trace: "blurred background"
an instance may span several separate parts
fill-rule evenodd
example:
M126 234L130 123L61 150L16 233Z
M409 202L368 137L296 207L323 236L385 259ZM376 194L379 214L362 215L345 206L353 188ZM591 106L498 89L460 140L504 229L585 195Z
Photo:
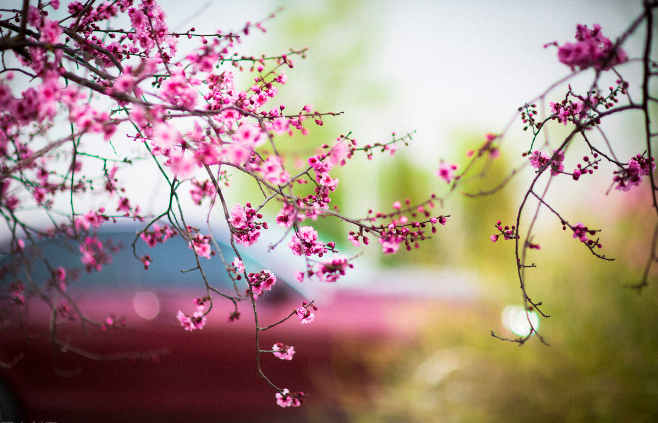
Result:
M567 219L601 229L602 250L615 262L600 261L565 231L554 216L540 211L534 242L542 246L529 257L538 267L528 270L528 292L551 317L538 322L548 347L533 339L522 347L492 338L490 332L513 338L527 330L512 318L522 304L512 242L491 242L495 221L512 222L532 171L526 168L503 191L488 197L470 198L461 194L491 188L526 160L520 156L532 138L523 129L515 110L570 72L557 60L557 49L543 47L547 42L572 42L577 24L601 24L604 35L614 40L641 11L640 2L592 1L416 1L412 2L328 0L324 1L215 1L182 6L180 1L160 0L171 30L184 31L194 26L198 33L239 31L247 21L256 22L283 6L264 34L255 30L241 41L242 55L276 55L308 46L306 59L293 59L295 65L275 100L294 112L309 103L318 111L346 112L338 117L324 119L323 127L312 127L309 136L281 139L282 150L293 157L308 157L315 147L348 132L362 144L390 141L391 134L412 133L413 141L394 155L376 155L370 162L360 155L335 172L341 183L332 200L348 216L363 217L368 209L390 211L393 201L423 202L432 192L443 197L449 186L434 175L441 158L462 168L467 162L466 152L483 144L487 133L500 133L513 121L501 144L501 156L494 161L486 179L469 181L449 197L437 214L451 214L448 224L416 251L383 257L377 244L357 250L346 240L350 227L321 219L313 223L324 238L334 240L349 256L363 251L352 276L330 288L320 287L327 296L320 303L330 309L342 295L365 299L344 312L366 325L372 306L383 313L392 329L383 336L363 337L352 333L337 338L314 388L322 400L314 403L313 396L294 414L301 421L404 422L522 422L658 421L658 273L654 270L641 294L624 286L638 283L648 255L654 221L647 184L627 193L611 190L614 167L602 165L597 177L575 182L563 177L552 184L547 199ZM622 162L642 151L640 116L630 113L602 124ZM227 203L247 202L259 189L236 178ZM591 70L570 81L574 90L585 92L594 76ZM624 45L631 58L639 57L642 45L641 31ZM553 122L546 127L554 145L570 129ZM168 189L154 183L127 188L150 193L151 200ZM630 63L618 69L632 84L638 81L639 65ZM566 83L547 96L547 102L564 99ZM127 169L119 176L127 180L142 176ZM247 87L252 74L246 73L235 85ZM364 296L377 298L377 305L368 305ZM637 98L638 85L629 88ZM572 149L587 154L582 145ZM206 221L202 212L193 218ZM576 166L568 158L565 168Z
M512 221L531 170L527 169L505 190L493 196L473 199L452 194L442 212L451 215L448 225L417 251L383 257L375 246L358 260L373 268L403 276L391 282L418 299L432 296L428 291L435 288L437 305L407 311L424 322L414 340L389 340L380 344L344 343L336 354L337 396L351 422L544 421L653 421L658 419L658 312L655 268L650 278L651 286L640 294L624 286L638 282L644 267L654 223L647 186L631 192L608 191L614 169L603 165L598 177L578 183L559 181L552 186L547 199L567 218L601 228L605 254L616 259L613 263L598 260L562 230L556 217L541 211L535 239L543 247L529 258L539 266L528 272L528 290L533 299L543 301L550 318L541 320L540 328L550 348L534 340L521 347L491 338L490 331L510 338L516 336L501 320L505 307L521 305L512 244L489 242L495 220ZM614 40L640 12L640 2L590 1L527 2L439 1L390 2L313 1L213 3L205 14L225 29L239 29L243 20L255 21L265 13L284 6L265 34L255 33L243 42L248 54L277 54L292 48L310 47L305 60L297 60L279 100L293 111L310 101L316 110L346 112L311 130L310 136L291 138L292 150L309 148L351 131L360 144L390 140L390 134L416 131L409 147L400 149L395 156L381 155L368 162L361 156L340 171L341 184L335 201L347 214L361 216L369 208L387 211L394 200L422 201L431 191L444 196L448 185L433 175L440 159L463 166L467 160L465 152L482 144L486 133L501 133L521 106L570 72L557 60L555 48L542 48L547 42L572 42L577 24L601 24L604 34ZM468 182L463 191L491 188L523 160L520 155L530 143L517 115L486 180ZM630 114L604 124L603 128L623 160L643 151L638 115ZM345 239L347 229L318 222L326 237L343 239L343 248L350 248ZM354 383L352 368L365 368L375 377L366 385ZM575 90L586 91L594 75L591 71L570 82ZM636 35L625 45L630 57L639 57L642 37ZM554 122L546 128L555 143L568 129ZM628 80L637 81L639 67L627 64L621 71ZM547 103L563 99L566 83L547 97ZM456 298L453 290L438 287L463 286L471 294ZM587 153L580 145L572 148Z

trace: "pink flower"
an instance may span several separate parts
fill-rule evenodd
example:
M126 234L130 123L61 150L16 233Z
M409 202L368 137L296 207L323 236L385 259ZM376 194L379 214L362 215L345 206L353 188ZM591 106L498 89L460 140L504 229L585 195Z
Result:
M269 157L259 166L259 170L263 173L263 176L266 181L276 185L284 185L290 180L290 176L288 172L283 168L281 158L273 155Z
M186 331L192 331L196 329L202 329L205 325L207 320L204 314L204 305L197 305L197 311L191 317L186 315L180 310L177 315L177 318Z
M329 174L328 172L323 172L318 178L316 175L316 179L319 184L333 191L335 190L339 182L339 179L332 179Z
M300 283L303 282L305 273L300 271L295 271L294 273L295 277Z
M336 282L340 276L345 275L346 270L348 267L352 268L352 265L348 263L347 258L341 255L337 255L331 260L320 264L318 269L316 273L321 281L328 282Z
M286 203L277 215L276 218L277 223L280 227L289 228L292 226L294 219L295 215L295 211L294 207Z
M46 190L40 187L38 187L34 189L33 195L38 204L40 204L44 201L46 194Z
M382 245L382 250L384 254L393 254L397 252L399 248L399 243L392 239L385 240L384 238L379 238L380 245L381 243Z
M232 263L238 273L243 273L245 272L245 268L243 263L242 260L241 260L236 257Z
M499 236L500 235L491 235L490 237L491 241L495 243L498 240Z
M126 197L119 199L119 204L117 210L117 211L121 211L130 212L131 208L130 206L129 199Z
M194 250L198 256L203 257L209 260L212 252L210 245L210 237L201 235L202 234L197 234L188 245L190 249Z
M592 66L597 69L602 70L607 70L616 65L627 61L628 57L625 51L619 47L615 47L613 43L606 37L602 35L600 25L594 23L592 31L584 25L577 25L576 37L577 43L566 43L558 48L558 57L559 61L573 68L578 67L582 69Z
M159 123L154 126L153 133L153 142L157 145L163 148L167 149L172 147L180 141L180 135L177 130L165 123Z
M453 180L455 172L457 168L457 165L441 162L439 168L436 173L436 175L444 180L449 183Z
M287 132L288 128L288 119L284 118L285 117L281 117L276 119L272 122L272 130L278 135L284 134Z
M297 307L296 313L300 320L302 324L304 324L311 323L314 319L314 313L313 313L308 309L309 305L307 305L305 301L302 306L298 308Z
M268 270L264 270L259 273L249 273L248 278L249 284L255 300L258 296L262 295L264 290L270 290L276 281L276 276Z
M278 358L282 360L292 360L295 351L293 346L288 346L281 343L277 343L272 347L273 351L273 355Z
M554 151L555 159L551 161L551 174L552 176L556 176L563 172L564 168L563 162L565 157L563 151Z
M529 159L531 164L534 168L539 169L547 163L550 158L546 153L538 151L534 151L530 156Z
M238 229L246 228L247 217L245 212L240 204L233 205L231 212L231 216L228 220L232 226Z
M284 390L280 393L276 393L277 403L280 407L285 407L283 408L292 406L292 398L289 393L289 389L282 389Z
M236 165L244 164L249 158L252 154L252 150L239 143L235 143L228 145L226 152L226 160Z
M265 143L265 138L262 134L259 128L257 128L250 124L242 124L238 129L233 136L234 140L252 149L257 147Z
M200 182L196 180L192 180L193 187L190 191L191 196L193 200L197 205L201 205L203 199L207 197L214 198L216 194L216 190L214 184L209 180L205 180L204 182Z
M66 271L62 266L58 266L53 272L53 281L56 286L63 292L67 291L66 276Z
M587 233L588 235L588 228L583 225L583 224L579 222L578 224L573 227L574 235L573 233L573 238L577 238L578 239L582 242L587 242L588 240Z
M304 255L309 256L316 254L320 256L327 252L325 244L318 241L318 233L310 226L300 227L298 234L294 234L288 245L296 256L300 256Z
M612 182L617 183L616 190L629 191L634 186L639 186L643 180L643 176L649 175L656 167L655 161L654 157L646 158L639 154L630 159L626 168L621 167L619 171L615 172L615 176Z
M186 156L183 150L178 150L170 154L170 159L168 163L171 169L176 176L180 179L184 179L190 177L193 173L197 166L196 160L191 156Z
M89 274L93 269L97 271L101 271L103 266L112 262L112 256L105 251L103 244L96 236L91 237L86 237L84 243L79 246L79 250L81 254L81 262L86 266L86 270Z

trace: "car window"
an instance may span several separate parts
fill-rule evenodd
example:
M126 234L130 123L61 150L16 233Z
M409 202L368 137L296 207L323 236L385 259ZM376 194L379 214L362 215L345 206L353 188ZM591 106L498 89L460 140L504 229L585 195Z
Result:
M105 242L111 239L113 245L121 248L112 254L112 262L103 266L102 271L87 272L80 260L81 255L77 244L58 240L45 240L38 243L38 248L53 267L60 266L64 267L69 275L74 272L79 274L79 278L69 285L69 291L74 292L84 290L106 290L131 288L151 290L161 288L171 289L197 287L203 287L203 282L199 271L180 272L197 267L194 255L183 238L179 235L151 249L141 238L137 243L137 255L142 256L146 254L151 255L151 264L148 270L144 270L144 265L134 256L131 245L135 237L135 232L127 232L99 233L99 238ZM215 255L211 259L199 258L205 274L210 284L223 292L234 293L233 285L219 256ZM33 264L33 278L39 284L52 277L43 262L39 260ZM278 289L272 291L272 295L264 295L265 300L277 301L292 294L292 288L278 286ZM259 272L265 268L244 254L242 258L248 272ZM24 268L19 268L12 272L6 272L3 276L5 284L13 279L26 279ZM231 247L223 243L218 243L226 260L232 262L235 256ZM241 290L246 290L247 284L242 280L238 285ZM0 262L0 266L9 264L6 258ZM26 248L28 255L33 252Z

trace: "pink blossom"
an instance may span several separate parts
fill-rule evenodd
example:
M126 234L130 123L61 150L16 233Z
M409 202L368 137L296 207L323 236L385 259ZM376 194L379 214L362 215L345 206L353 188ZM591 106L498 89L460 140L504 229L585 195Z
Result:
M276 393L277 403L279 406L284 407L288 407L292 406L292 398L289 394L289 393L288 389L282 389L284 390L280 393Z
M643 176L649 175L656 167L655 159L652 157L646 158L639 154L630 159L626 168L621 167L619 171L615 172L615 176L612 182L617 183L616 190L629 191L634 186L639 186L643 180Z
M194 312L192 316L185 315L182 311L178 310L177 318L184 329L191 332L196 329L202 329L205 325L207 320L204 314L204 305L197 305L197 311Z
M314 313L313 313L308 309L310 305L307 305L305 301L302 306L298 308L297 307L296 313L300 320L302 324L306 324L311 323L314 319Z
M548 161L550 158L546 153L538 151L534 151L530 156L529 159L531 164L533 168L539 169L545 165Z
M244 210L240 204L233 205L231 212L231 216L228 220L234 228L241 229L246 227L247 222L247 218L246 214Z
M316 175L316 179L319 184L333 191L335 190L339 182L339 179L332 179L329 174L328 172L323 172L318 178Z
M283 117L282 117L275 119L272 123L272 130L278 135L284 134L287 132L288 128L288 119Z
M551 168L551 174L552 176L556 176L563 172L564 168L563 162L565 157L563 151L554 151L554 155L555 157L551 162L550 164Z
M140 236L151 248L155 247L159 243L163 243L170 238L178 234L176 231L172 229L167 225L161 228L156 222L153 226L153 231L144 231Z
M294 273L295 277L300 283L303 282L305 273L300 271L295 271Z
M560 151L554 150L555 159L551 160L552 157L546 153L538 151L534 151L529 157L530 162L533 167L537 169L540 169L546 165L550 160L551 174L552 176L556 176L563 172L564 168L563 162L565 157L564 152Z
M53 270L53 281L56 286L63 292L67 291L66 276L66 270L61 266L59 266Z
M216 194L216 190L214 184L209 180L205 180L204 182L200 182L194 179L192 182L193 187L190 191L193 200L197 205L201 205L203 199L207 197L214 198Z
M264 270L259 273L249 273L248 278L249 284L253 295L255 299L259 296L262 295L264 290L270 290L276 281L276 277L270 270Z
M444 180L449 184L454 178L454 174L457 168L457 165L441 162L437 171L436 175Z
M115 79L113 87L117 92L122 93L130 93L133 89L135 85L135 81L132 75L128 74L129 73L124 73Z
M129 199L126 197L122 198L120 198L118 208L117 206L117 211L121 211L130 212L131 208L130 206Z
M348 157L350 151L348 146L344 141L339 138L339 139L331 150L331 154L329 158L332 165L340 164L341 166L345 165L346 161Z
M388 152L389 151L391 156L392 156L397 152L398 148L397 143L391 143L393 144L386 145L385 148Z
M399 248L399 243L403 241L401 240L400 239L398 243L398 239L394 237L393 237L385 239L386 238L379 238L380 245L381 243L382 245L382 250L384 254L393 254L397 252Z
M179 132L166 123L159 123L154 126L153 133L153 142L157 145L163 148L168 149L180 142L180 136Z
M228 144L226 154L226 158L229 162L237 165L244 164L249 158L253 154L252 150L239 143Z
M194 157L185 155L184 151L178 150L170 154L170 159L168 163L173 173L180 179L185 179L190 177L194 172L197 167L197 163Z
M283 360L292 360L295 351L293 346L288 346L281 343L277 343L272 346L274 356Z
M95 228L99 228L105 220L109 219L103 215L104 209L102 209L97 212L90 211L83 216L78 216L75 221L76 230L88 230L90 226Z
M290 180L290 176L288 172L283 168L281 158L274 155L267 158L264 163L259 166L259 170L263 173L263 176L266 181L271 183L275 185L284 185Z
M81 262L86 266L86 270L90 273L93 269L97 271L101 271L103 266L112 262L112 256L105 251L103 244L96 236L91 237L86 237L83 243L78 247L81 254Z
M38 204L40 204L44 201L46 194L46 190L40 187L38 187L34 189L33 195Z
M232 263L232 264L238 273L243 273L245 272L245 268L243 263L242 260L241 260L236 257Z
M276 218L276 222L280 227L289 228L291 227L294 221L295 213L296 213L294 207L286 203L277 215Z
M345 275L346 269L353 266L348 263L346 256L338 255L334 257L333 256L332 260L320 264L316 273L321 281L328 282L336 282L340 276Z
M207 259L211 259L210 258L212 251L210 245L210 241L211 241L209 236L204 236L200 234L197 234L188 245L190 249L193 249L196 253L198 255Z
M589 240L587 236L589 229L579 222L578 224L573 227L574 235L573 233L573 238L577 238L578 239L582 242L586 242Z
M257 128L250 124L242 124L238 129L233 136L234 140L252 149L257 147L265 143L265 138L259 128Z
M160 94L162 98L172 104L186 108L191 109L196 105L197 99L197 94L194 88L186 78L183 70L177 70L173 75L162 83Z
M576 39L577 43L566 43L558 48L558 57L559 61L573 68L578 67L582 69L592 66L597 69L602 70L607 70L616 65L627 61L628 57L625 51L619 47L615 47L610 40L602 35L600 25L594 23L592 31L584 25L577 25Z
M320 256L327 252L325 244L318 241L318 233L310 226L306 226L300 228L298 233L294 234L288 245L296 256L300 256L304 255L309 256L316 254Z

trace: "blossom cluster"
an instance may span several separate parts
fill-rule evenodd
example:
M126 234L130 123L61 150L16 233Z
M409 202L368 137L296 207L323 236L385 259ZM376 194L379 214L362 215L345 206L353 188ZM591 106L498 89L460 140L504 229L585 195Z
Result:
M303 397L304 393L300 391L292 395L288 389L284 389L280 392L275 394L277 400L277 404L282 407L286 408L287 407L299 407L304 400Z
M207 179L202 182L192 179L192 188L190 192L192 199L197 205L201 205L204 198L209 198L214 199L216 192L214 185L211 181Z
M629 160L627 167L620 167L620 170L616 172L613 181L616 185L616 190L629 191L634 186L639 186L642 182L644 176L647 176L656 169L656 165L654 157L644 157L639 154Z
M163 243L179 233L176 230L165 224L162 228L157 223L153 223L153 231L144 230L140 235L142 239L149 247L154 248L158 243Z
M298 256L306 255L305 256L317 255L321 258L327 251L325 244L318 241L318 233L310 225L299 228L298 233L294 234L288 244L294 254Z
M552 176L556 176L563 172L564 168L563 163L565 156L563 151L558 151L554 150L553 156L549 156L546 152L535 151L530 155L529 160L532 166L538 170L543 168L550 163L551 170L550 172Z
M256 243L260 235L260 228L268 229L267 222L260 223L255 221L255 219L262 219L263 215L257 212L252 208L250 203L246 203L244 208L239 204L234 205L231 211L231 216L227 221L232 225L233 236L236 242L247 247Z
M5 252L12 264L0 270L6 299L25 314L32 296L46 302L56 318L68 321L91 321L79 311L73 299L61 302L80 270L49 262L25 244L44 239L63 239L79 257L79 266L88 272L104 270L120 247L100 238L96 232L105 224L129 220L141 225L132 243L133 253L147 270L154 265L149 254L139 255L139 249L154 248L176 237L198 258L220 256L236 292L224 292L205 279L206 296L195 300L196 310L191 316L179 310L176 319L187 332L202 329L217 297L225 298L235 305L226 321L235 321L241 316L237 305L246 300L258 314L256 299L274 287L277 278L272 271L246 269L238 248L255 245L270 220L263 210L278 201L280 212L271 220L287 230L281 239L295 255L306 259L306 268L295 272L297 279L335 283L353 267L353 259L339 253L335 241L321 242L319 233L304 221L324 217L355 226L348 237L354 246L368 245L375 236L386 254L396 253L403 242L408 250L437 231L435 225L446 225L446 216L431 216L426 207L431 201L362 219L350 219L329 206L340 181L331 174L333 168L345 165L358 152L372 160L375 150L394 155L400 143L407 145L411 134L360 146L355 139L342 135L302 158L292 157L277 149L280 137L309 134L309 125L323 125L326 117L341 114L316 111L309 103L293 112L283 104L272 104L289 77L283 71L292 68L295 56L304 56L304 50L258 59L237 54L238 39L249 34L250 23L240 33L196 35L194 27L181 34L168 29L165 12L156 0L121 0L100 3L73 1L53 21L48 12L59 9L59 0L28 4L26 11L12 10L0 26L0 46L7 59L16 61L0 68L0 209L13 233ZM121 176L125 168L150 165L161 174L168 200L164 208L143 213ZM231 233L235 259L226 263L210 228L203 233L186 223L189 204L181 199L183 190L195 206L223 210ZM249 202L227 205L225 198L232 177L229 171L248 177L259 186L265 199L258 206ZM28 284L12 279L10 274L21 266L33 266L42 260L50 271L45 280ZM21 222L23 213L42 212L54 225L39 231ZM276 388L278 405L299 407L305 394ZM288 318L297 316L304 325L313 321L317 308L312 301L294 309ZM124 328L126 319L111 314L94 325L104 330ZM295 348L281 343L272 348L274 356L290 361ZM181 57L178 42L198 39L200 44ZM437 175L447 182L455 180L456 165L449 165ZM251 82L241 87L236 74L246 69L254 74ZM92 192L105 207L81 208ZM301 172L291 172L292 158L303 164ZM204 279L205 260L192 270ZM2 315L0 325L25 327L23 322L7 322ZM61 344L60 334L51 333L53 344ZM122 16L131 23L127 29L119 25ZM314 187L301 193L303 183Z
M250 289L246 292L249 293L250 291L254 299L256 299L263 294L263 290L270 290L276 281L276 277L270 270L264 270L258 273L249 273L248 278Z
M558 48L558 58L560 62L573 68L578 67L582 69L593 67L598 70L607 70L614 66L627 61L628 57L625 51L620 47L613 44L608 37L603 36L600 25L594 24L591 30L585 25L577 25L576 33L575 37L577 41L576 43L566 43Z
M101 240L95 235L85 237L84 243L79 246L79 250L81 254L81 261L85 266L87 272L91 272L92 270L101 271L103 266L112 262L112 256L105 248L105 246Z
M516 226L514 225L510 226L506 225L503 227L501 221L497 221L495 225L494 225L499 232L499 234L495 234L490 236L491 242L497 242L500 236L503 236L504 240L516 239Z

